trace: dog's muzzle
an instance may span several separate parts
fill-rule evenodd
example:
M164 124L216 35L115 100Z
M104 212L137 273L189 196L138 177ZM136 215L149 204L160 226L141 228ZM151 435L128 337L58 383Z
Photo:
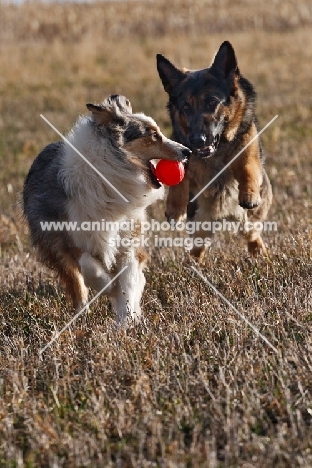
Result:
M212 156L216 151L218 147L220 140L220 135L215 135L217 136L214 136L211 142L207 145L197 149L197 154L202 158L208 158Z

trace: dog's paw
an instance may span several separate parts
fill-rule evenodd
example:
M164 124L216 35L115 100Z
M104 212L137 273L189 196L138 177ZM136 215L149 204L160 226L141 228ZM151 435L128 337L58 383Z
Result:
M268 253L263 241L261 237L259 237L253 241L248 241L248 253L249 253L251 257L255 257L260 256L261 252L264 257L268 257Z
M261 201L261 199L260 194L249 192L241 192L243 193L239 193L239 204L242 208L247 209L253 209L260 205Z
M201 263L205 255L206 250L206 246L201 246L203 247L192 247L194 248L190 251L190 255L196 260L200 263Z

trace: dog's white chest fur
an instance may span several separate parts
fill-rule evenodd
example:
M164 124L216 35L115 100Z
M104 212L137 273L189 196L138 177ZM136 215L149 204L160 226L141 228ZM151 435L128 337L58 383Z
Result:
M77 223L77 229L71 234L76 246L83 251L88 252L96 257L101 259L106 268L110 270L115 261L118 251L109 240L116 238L119 231L115 229L103 230L82 230L83 223L101 222L102 218L107 222L118 224L135 218L136 225L145 219L145 208L158 199L164 197L164 188L154 189L148 187L143 175L139 170L134 171L132 166L120 156L116 155L116 148L112 148L109 141L94 132L86 118L81 117L67 138L72 144L88 161L93 167L88 164L73 148L66 144L65 149L62 169L60 173L62 183L69 198L67 208L69 221ZM123 236L129 236L128 232L122 231ZM124 200L120 194L129 201Z

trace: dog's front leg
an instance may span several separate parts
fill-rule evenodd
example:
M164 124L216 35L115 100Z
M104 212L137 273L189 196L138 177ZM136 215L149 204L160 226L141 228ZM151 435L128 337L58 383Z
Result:
M129 321L140 322L141 310L139 305L144 286L144 282L142 282L142 274L138 259L136 259L134 253L130 252L128 257L123 259L118 266L117 272L126 266L127 267L120 276L116 279L116 287L114 296L111 301L114 310L116 314L117 323L121 325L126 325Z
M94 289L98 292L105 288L104 293L106 295L110 295L113 290L113 284L110 284L112 278L110 274L104 269L103 264L86 252L84 252L79 259L79 263L82 275L86 286Z
M233 163L233 174L239 185L239 205L246 209L252 209L260 205L261 201L260 191L263 179L263 173L260 158L259 142L256 140L251 144L245 150ZM254 124L243 142L244 146L249 142L251 137L253 137L258 133Z
M166 209L165 214L169 222L172 219L177 222L184 219L186 216L189 199L189 179L186 171L184 179L178 185L172 186L169 189L168 196L166 202Z

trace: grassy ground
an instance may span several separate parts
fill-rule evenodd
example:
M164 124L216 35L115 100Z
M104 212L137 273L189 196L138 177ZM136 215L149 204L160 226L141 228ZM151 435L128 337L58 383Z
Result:
M20 7L0 5L0 305L0 467L53 467L70 466L183 468L188 467L312 467L312 347L311 272L312 182L311 71L312 9L309 2L265 1L259 5L246 0L233 3L229 0L208 2L177 0L173 2L106 3L94 5L49 5L27 4ZM249 260L242 239L219 236L200 268L201 273L278 348L275 354L191 269L193 262L182 249L152 249L143 301L145 323L125 333L115 331L106 298L99 299L92 308L91 313L77 321L40 359L38 352L73 315L53 274L36 262L20 212L19 198L24 178L38 150L58 136L40 119L41 112L64 133L89 101L99 102L110 93L120 92L129 97L135 110L152 115L169 136L171 127L165 108L166 98L156 72L155 55L159 51L179 65L197 68L208 66L219 44L228 38L237 52L240 69L255 85L259 95L258 112L261 128L277 113L279 119L262 135L267 155L267 169L274 189L274 202L268 219L278 223L278 231L264 234L271 260ZM153 208L151 214L163 220L163 204Z

